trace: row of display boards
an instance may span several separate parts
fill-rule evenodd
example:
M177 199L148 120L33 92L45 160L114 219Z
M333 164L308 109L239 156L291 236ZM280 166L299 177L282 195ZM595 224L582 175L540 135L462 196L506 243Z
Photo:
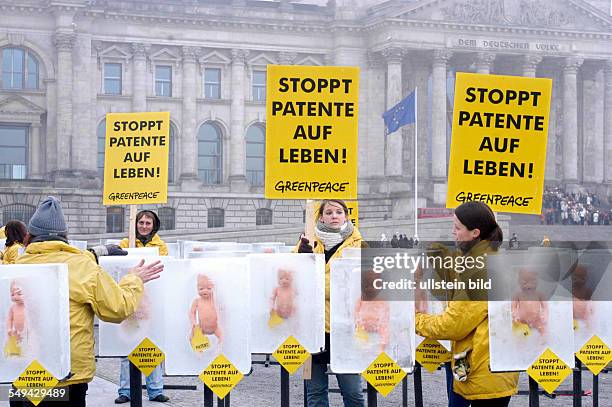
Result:
M205 383L211 369L220 369L236 383L251 370L251 354L272 354L292 374L311 355L325 348L325 260L322 254L281 253L293 249L278 243L251 244L186 242L176 245L175 256L157 256L157 248L129 249L129 256L100 257L100 265L118 281L144 257L147 263L160 259L166 267L160 278L146 284L144 296L135 314L120 324L99 322L99 357L129 357L146 374L165 359L165 374L200 376ZM512 292L521 292L525 267L537 268L554 259L564 271L579 258L588 269L583 282L592 292L592 300L585 303L568 300L565 281L577 278L561 273L553 278L539 277L534 289L547 295L546 310L528 323L518 323L514 301L489 301L491 371L528 371L550 393L571 373L575 354L597 375L611 360L608 344L612 344L611 303L605 299L612 281L608 251L584 253L561 252L552 248L524 251L522 256L503 251L487 260L489 270L495 287L503 287ZM433 371L450 358L450 343L415 336L415 301L364 301L361 296L362 273L359 249L348 249L339 260L332 260L330 278L331 370L335 373L361 373L382 395L387 395L405 375L412 372L416 362ZM34 360L56 378L66 377L70 370L69 308L67 267L63 264L2 266L0 274L0 292L9 294L0 296L0 382L14 383ZM417 306L421 312L442 313L447 304L427 293L427 298L420 297ZM217 390L212 382L210 386L221 398L231 389L226 386Z

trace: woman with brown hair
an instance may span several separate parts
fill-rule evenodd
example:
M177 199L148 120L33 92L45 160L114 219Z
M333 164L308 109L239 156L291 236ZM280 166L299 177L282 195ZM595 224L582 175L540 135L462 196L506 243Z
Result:
M14 264L19 254L19 249L23 247L25 238L27 232L26 225L22 222L18 220L13 220L8 222L5 226L6 239L5 248L1 255L3 265L4 264Z

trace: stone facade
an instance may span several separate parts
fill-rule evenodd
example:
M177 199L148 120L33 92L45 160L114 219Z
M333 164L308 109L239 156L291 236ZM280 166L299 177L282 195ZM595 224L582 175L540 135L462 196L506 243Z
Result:
M612 19L600 3L579 0L539 1L498 0L388 1L377 0L295 1L238 1L104 0L27 1L18 5L12 1L0 0L0 50L19 49L37 62L36 86L8 87L5 72L0 83L0 131L9 127L26 128L26 178L0 180L0 210L15 203L34 205L47 194L58 195L64 203L72 232L80 234L103 233L107 231L106 208L102 206L98 158L98 135L106 112L170 111L173 129L173 165L167 207L174 209L174 228L192 233L208 230L209 208L224 209L224 228L256 227L256 210L271 209L273 225L302 223L304 201L265 201L262 186L253 185L246 136L252 126L265 126L265 101L259 99L258 77L268 64L349 65L361 67L359 134L359 192L361 220L404 219L412 213L414 165L413 125L385 138L382 113L418 86L418 140L419 206L433 206L445 203L448 149L450 144L449 101L455 72L462 71L553 78L554 92L547 157L546 182L574 189L587 188L609 197L612 175ZM219 132L219 174L202 172L199 133L203 125L212 123ZM157 70L169 68L171 94L165 94ZM19 68L11 67L11 74L19 75ZM219 77L206 79L207 71Z

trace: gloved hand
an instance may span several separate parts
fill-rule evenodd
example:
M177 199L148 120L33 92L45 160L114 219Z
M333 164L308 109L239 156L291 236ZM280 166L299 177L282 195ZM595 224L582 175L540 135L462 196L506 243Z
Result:
M96 246L91 249L97 257L104 256L124 256L128 254L128 252L124 250L117 245L113 244L106 245L102 245Z
M300 244L298 248L298 253L313 253L313 249L311 245L310 246L309 241L307 238L303 237L300 240Z

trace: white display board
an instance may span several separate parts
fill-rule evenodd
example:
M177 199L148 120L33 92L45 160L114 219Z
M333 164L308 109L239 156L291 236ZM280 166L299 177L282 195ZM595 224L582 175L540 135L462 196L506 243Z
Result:
M164 329L165 335L166 375L198 375L220 354L226 356L244 375L251 370L251 354L249 342L250 323L249 294L249 276L246 258L202 258L204 259L175 260L168 263L164 272L172 276L164 284L165 300Z
M330 341L331 351L330 358L332 371L336 373L362 373L383 350L408 373L414 369L415 351L415 310L413 301L390 301L362 300L361 291L362 276L360 259L354 257L333 260L330 266L330 316L331 332ZM371 272L363 277L370 285L377 274ZM376 294L372 293L374 299Z
M159 247L138 247L134 248L124 248L123 250L127 251L128 255L139 256L159 256Z
M260 243L253 243L252 246L252 252L255 253L276 253L280 252L280 247L284 247L284 243L280 242L262 242Z
M87 241L79 240L68 240L69 244L80 249L81 250L87 250Z
M160 278L146 283L143 297L135 313L119 324L100 321L99 326L99 356L127 356L145 338L152 340L160 349L164 350L164 298L167 282L173 279L166 268L161 274ZM144 258L146 265L161 259L166 265L170 258L155 256L127 255L129 256L103 256L99 258L100 266L114 278L117 282L128 273L129 269L135 266Z
M191 252L198 252L221 251L245 251L252 252L252 245L248 243L226 242L213 242L191 241L181 241L179 242L182 247L182 252L183 258L187 258L187 254Z
M58 379L66 377L70 371L70 338L68 270L66 264L38 264L34 265L0 265L0 382L13 382L33 360L37 360Z
M213 258L236 257L245 257L251 253L247 251L197 251L193 252L187 252L185 258L189 259L202 258Z
M317 353L324 347L325 339L324 333L325 329L324 319L325 311L325 271L324 256L320 254L299 254L267 253L248 255L251 278L251 349L253 353L272 353L292 334L309 353Z
M179 243L166 243L166 244L168 251L168 256L178 259L181 258L180 254L180 250Z
M560 258L557 250L537 250L519 254L510 251L496 256L488 256L487 266L495 294L490 297L489 304L490 366L492 372L513 371L525 371L548 347L570 367L574 367L574 343L572 309L572 302L568 294L560 284L560 277L566 273L562 268L565 261Z

